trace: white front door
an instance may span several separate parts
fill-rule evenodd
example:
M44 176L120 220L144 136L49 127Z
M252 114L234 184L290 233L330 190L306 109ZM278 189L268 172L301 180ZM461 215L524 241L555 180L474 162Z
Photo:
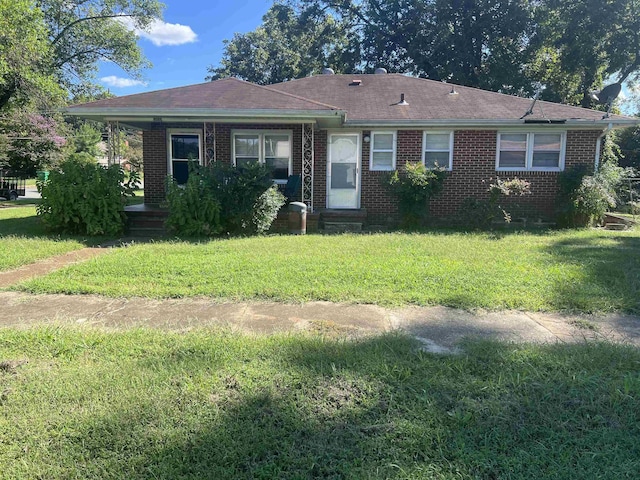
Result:
M351 134L341 134L329 134L327 184L327 208L355 209L359 207L360 141L359 133Z

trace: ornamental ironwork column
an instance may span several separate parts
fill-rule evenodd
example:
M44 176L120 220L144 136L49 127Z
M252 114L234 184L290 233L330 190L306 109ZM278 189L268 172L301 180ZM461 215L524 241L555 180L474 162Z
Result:
M205 142L205 157L206 165L210 165L212 163L216 161L215 154L215 123L204 122Z
M308 207L310 212L313 212L313 188L314 166L314 125L310 123L308 124L302 124L302 200Z

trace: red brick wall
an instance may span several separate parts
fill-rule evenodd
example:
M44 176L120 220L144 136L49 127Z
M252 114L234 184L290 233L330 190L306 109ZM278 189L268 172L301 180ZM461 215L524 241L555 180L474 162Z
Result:
M327 170L327 131L323 130L316 130L314 133L314 168L313 191L313 205L315 210L326 208Z
M453 168L445 181L443 191L432 200L430 208L432 215L436 217L455 216L466 197L488 198L488 186L498 177L504 179L516 177L528 180L531 184L532 195L523 197L506 199L503 204L512 206L517 202L518 208L515 214L547 218L552 217L554 213L559 172L496 172L495 168L497 141L497 132L481 130L459 130L454 132ZM361 206L366 209L371 223L391 221L397 214L396 202L389 194L382 182L387 172L370 172L369 167L369 143L363 143L362 152L362 189ZM595 146L599 131L567 131L565 168L578 164L594 165ZM399 130L397 136L397 168L402 168L406 162L418 162L422 160L422 131L414 130ZM371 133L365 130L363 137Z
M495 168L497 141L497 131L488 131L459 130L454 133L454 145L453 168L445 182L443 192L432 200L431 213L437 217L453 216L457 213L461 204L467 197L488 199L488 186L498 178L507 179L516 177L530 181L532 194L524 197L503 199L503 204L513 206L517 203L519 211L513 213L535 217L549 218L553 216L558 188L558 172L496 172ZM565 168L578 164L594 165L595 146L599 131L567 131Z
M553 215L558 185L558 172L495 172L497 132L484 130L459 130L454 133L453 171L448 174L442 193L431 201L431 214L437 217L454 216L466 197L487 198L488 185L498 177L505 179L516 176L531 181L532 195L507 201L516 201L522 208L522 215L549 217ZM143 133L145 172L145 203L157 204L165 198L165 180L167 173L166 128L175 128L180 125L159 125ZM362 142L361 190L361 207L366 209L372 223L391 221L397 217L397 204L382 183L388 172L373 172L369 170L369 143ZM300 174L302 167L302 125L216 124L216 160L231 162L231 129L293 130L293 174ZM600 131L567 131L565 168L581 163L593 166L595 154L595 144ZM314 206L316 210L326 208L327 168L327 131L317 129L314 133ZM422 160L422 130L399 130L397 134L397 168L402 168L407 161L418 162ZM202 128L201 124L181 125L184 128ZM365 130L363 137L371 133Z
M145 204L157 204L161 202L165 199L165 181L167 174L166 128L162 125L158 125L149 130L143 131L143 151L144 173L144 200Z

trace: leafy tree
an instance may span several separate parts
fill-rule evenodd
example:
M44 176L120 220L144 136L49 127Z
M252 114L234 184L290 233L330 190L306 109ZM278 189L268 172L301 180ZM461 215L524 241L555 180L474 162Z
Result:
M363 31L365 57L394 66L394 59L402 71L438 80L445 80L460 84L517 93L530 86L520 81L519 68L526 60L526 40L531 31L531 13L523 0L396 0L385 2L370 0L361 3L362 7L350 6L362 10L360 16L367 19Z
M125 138L123 152L123 157L133 170L140 172L143 170L143 141L141 132L132 132L130 131L125 133Z
M605 2L593 0L547 0L541 3L536 15L538 27L530 48L535 51L534 76L549 86L545 98L577 104L587 107L591 106L590 92L601 87L605 79L613 77L619 82L639 77L640 68L640 2L636 0L609 0Z
M234 76L256 83L264 85L307 76L327 65L341 72L352 70L359 61L359 44L343 23L315 6L300 12L290 5L275 3L264 16L262 24L254 31L244 34L235 34L232 40L225 40L225 50L220 66L209 66L210 79Z
M160 18L163 5L156 0L38 0L38 5L42 11L47 25L52 52L51 65L65 86L72 87L85 84L91 80L97 69L97 62L105 59L115 63L130 75L135 77L139 76L141 69L149 65L137 43L137 37L130 27L146 29L153 19Z
M0 117L0 142L3 146L0 158L0 169L8 169L19 173L25 176L35 176L36 171L56 163L64 154L66 142L64 136L60 134L61 124L54 119L22 110L17 110Z
M137 37L132 28L146 29L151 21L161 16L162 4L155 0L0 0L0 109L5 109L9 106L31 104L46 109L59 106L64 99L65 89L83 93L91 83L99 60L110 60L134 77L140 76L140 70L149 64L137 43Z
M335 13L345 25L351 25L353 35L361 39L364 63L360 66L367 72L382 64L393 71L421 76L437 80L447 80L461 84L515 93L531 91L531 82L522 75L522 66L530 56L526 48L528 40L533 31L532 9L526 0L385 0L301 0L305 8L316 9L320 8Z
M640 169L640 127L636 126L637 127L628 128L621 130L618 134L618 144L620 148L622 156L620 161L620 165L626 167L632 167L636 169Z
M101 129L93 122L88 122L88 121L81 124L74 132L74 141L75 153L85 153L91 158L95 160L101 153L99 146L102 139Z
M28 104L33 104L40 108L50 108L61 104L63 100L63 91L57 83L57 79L50 67L52 51L48 36L47 28L42 11L36 8L33 0L0 0L0 112L5 112L11 108L21 108Z

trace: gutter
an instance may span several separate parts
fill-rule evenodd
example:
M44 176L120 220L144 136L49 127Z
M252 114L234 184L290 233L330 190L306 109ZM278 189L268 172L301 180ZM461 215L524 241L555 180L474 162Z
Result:
M610 120L605 121L601 120L585 120L569 119L560 121L556 120L552 122L536 123L528 122L518 119L490 120L441 119L429 120L348 120L344 122L344 127L358 127L362 128L373 127L392 127L396 128L407 127L417 128L424 127L471 127L481 129L492 129L505 127L534 128L562 128L562 127L574 129L587 128L602 128L602 126L612 125L619 128L630 126L640 125L640 119L631 119L624 119Z
M596 144L596 150L594 168L595 172L597 172L599 168L600 164L601 148L602 140L613 128L613 123L609 123L608 125L602 132L597 139Z
M70 107L63 111L64 115L133 118L141 117L156 118L167 117L174 118L179 117L204 118L223 117L230 118L247 117L262 118L266 117L270 118L277 117L285 118L293 116L304 117L346 117L346 112L339 110L289 110L267 109L205 109L199 108L163 109L109 108L98 108Z

